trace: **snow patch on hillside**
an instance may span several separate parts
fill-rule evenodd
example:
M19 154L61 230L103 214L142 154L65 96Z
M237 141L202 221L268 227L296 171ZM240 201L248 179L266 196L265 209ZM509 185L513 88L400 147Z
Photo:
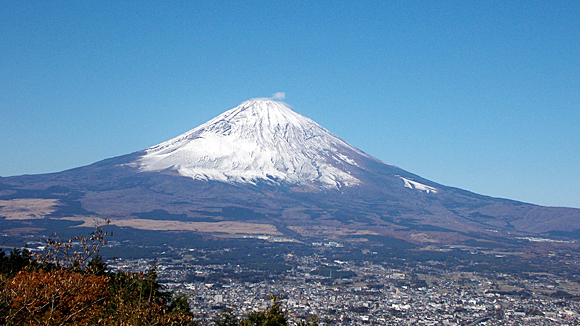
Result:
M418 182L398 176L404 181L404 186L411 189L414 189L428 193L437 193L438 191L436 188L422 184Z

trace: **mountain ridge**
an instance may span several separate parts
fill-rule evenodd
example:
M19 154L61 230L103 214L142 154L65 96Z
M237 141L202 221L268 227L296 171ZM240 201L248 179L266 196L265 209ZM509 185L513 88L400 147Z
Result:
M201 233L240 235L265 224L274 225L275 229L308 238L331 237L349 237L356 234L373 234L393 236L416 242L417 234L428 234L430 241L451 242L471 237L511 238L518 236L580 233L580 209L546 207L482 195L433 182L395 166L387 164L355 148L311 120L296 113L281 102L254 98L191 130L160 144L129 154L100 161L90 165L50 174L0 177L0 199L11 211L0 209L0 215L9 220L18 220L12 212L22 208L9 201L17 199L29 200L31 204L46 199L43 205L50 205L50 213L31 212L28 223L45 220L87 221L94 217L107 218L118 224L137 228L152 221L142 218L163 211L191 229ZM169 227L174 222L163 224L164 215L160 215L155 228ZM264 106L268 109L268 121L256 111ZM219 223L218 228L199 223ZM236 227L227 230L225 221Z

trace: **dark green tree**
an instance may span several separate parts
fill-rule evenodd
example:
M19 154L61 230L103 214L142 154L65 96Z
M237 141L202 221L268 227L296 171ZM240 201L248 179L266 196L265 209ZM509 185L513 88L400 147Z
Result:
M28 266L32 265L36 265L36 263L31 252L26 248L21 250L16 248L12 250L8 256L0 248L0 274L4 275L10 278L16 275L19 271Z
M279 297L271 296L272 301L272 305L268 311L264 312L254 312L247 315L245 319L239 324L242 326L288 326L287 318L286 314L282 311L280 302L278 302Z
M220 310L220 313L214 320L216 326L239 326L240 322L237 317L234 313L232 309L228 308L227 308Z

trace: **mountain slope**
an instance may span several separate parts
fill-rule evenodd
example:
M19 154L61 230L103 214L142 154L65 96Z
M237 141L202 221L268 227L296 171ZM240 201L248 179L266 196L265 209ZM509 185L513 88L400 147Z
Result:
M276 183L302 184L313 184L328 188L346 187L359 184L359 180L352 176L350 170L358 163L350 156L364 157L368 156L335 136L313 121L294 112L283 103L265 99L254 99L245 102L202 125L177 137L146 150L146 154L137 161L141 171L158 171L170 169L193 179L240 183L253 183L260 180Z
M145 150L59 173L0 178L0 215L11 221L21 221L34 224L40 218L88 221L95 217L109 218L120 226L161 230L185 230L218 234L254 234L267 230L271 233L307 237L344 237L370 235L388 235L413 240L419 234L435 241L461 242L475 234L498 237L574 232L580 229L580 210L568 208L550 208L480 195L439 184L373 158L345 142L311 120L296 113L283 103L265 99L247 101L200 126L170 140ZM30 212L28 221L22 220L23 212L40 203L46 208L42 211ZM28 206L18 206L17 200L25 199Z

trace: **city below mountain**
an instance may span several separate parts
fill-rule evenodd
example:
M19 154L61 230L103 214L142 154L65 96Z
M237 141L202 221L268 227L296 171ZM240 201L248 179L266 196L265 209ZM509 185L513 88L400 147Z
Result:
M547 207L479 195L467 191L438 184L374 158L340 139L313 121L293 111L284 103L268 99L252 99L177 137L145 150L57 173L0 178L0 213L3 233L18 236L46 234L55 229L65 229L75 226L92 226L96 219L109 219L112 225L130 232L149 231L202 235L209 238L237 238L260 237L299 242L311 240L368 241L379 238L391 238L417 244L460 244L474 240L501 243L519 238L540 239L544 241L567 241L580 235L580 209Z

